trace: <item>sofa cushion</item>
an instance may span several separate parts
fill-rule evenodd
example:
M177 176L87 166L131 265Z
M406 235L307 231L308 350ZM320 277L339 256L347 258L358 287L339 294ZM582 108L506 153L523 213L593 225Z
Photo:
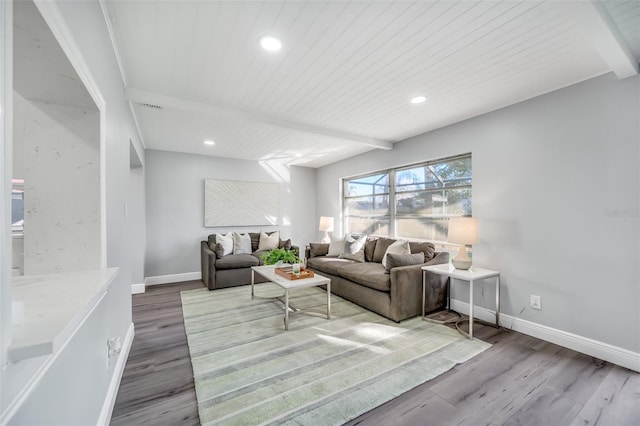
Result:
M397 241L394 239L384 238L382 237L377 240L372 260L373 262L382 263L383 258L386 252L388 247Z
M249 232L249 235L251 239L252 251L253 252L257 251L258 249L260 237L260 233L258 232Z
M373 261L374 253L377 241L377 238L375 238L367 237L367 241L365 243L364 253L365 255L365 261L367 262L371 262Z
M343 265L338 268L338 272L339 276L359 284L376 290L388 292L390 291L390 275L385 273L385 268L379 263L370 262L368 263L356 263L347 265Z
M328 254L329 244L327 243L310 243L310 257L314 257L325 256Z
M410 242L410 250L412 254L422 252L424 255L424 262L430 261L435 255L435 247L432 243L428 242Z
M253 266L258 266L260 262L257 257L249 254L233 254L231 255L227 255L223 257L216 260L215 265L216 269L230 269L247 268Z
M355 261L347 259L341 259L333 257L322 256L320 257L314 257L307 260L307 266L322 273L325 273L333 275L339 276L338 269L342 266L355 263Z
M387 254L386 263L386 271L388 274L390 270L396 267L414 265L419 264L423 264L425 261L424 254L423 252L419 252L414 254L397 254L391 253Z

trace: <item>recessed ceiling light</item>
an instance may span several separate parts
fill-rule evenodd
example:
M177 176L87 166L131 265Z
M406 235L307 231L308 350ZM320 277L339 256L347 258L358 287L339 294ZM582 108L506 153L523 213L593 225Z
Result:
M418 104L422 103L426 101L426 97L424 96L417 96L415 97L414 97L409 101L413 104Z
M211 140L205 140L203 143L208 146L212 146L215 145L215 141Z
M282 45L281 41L277 38L272 36L264 36L259 39L259 43L261 47L268 51L277 51L281 49Z

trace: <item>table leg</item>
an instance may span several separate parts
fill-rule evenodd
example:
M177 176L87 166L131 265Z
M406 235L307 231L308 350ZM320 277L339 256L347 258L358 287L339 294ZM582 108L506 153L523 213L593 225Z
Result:
M327 319L331 319L331 283L330 280L326 287L327 297Z
M500 278L499 274L496 278L496 327L498 328L500 327L499 322L500 301Z
M285 288L285 331L288 331L289 319L289 290Z
M252 268L251 273L251 299L254 299L254 286L255 272Z
M473 280L470 280L470 286L469 284L470 289L469 306L469 339L473 339L473 328L474 314L473 287Z
M422 271L422 319L426 318L425 317L425 301L426 293L425 295L426 279L426 271Z

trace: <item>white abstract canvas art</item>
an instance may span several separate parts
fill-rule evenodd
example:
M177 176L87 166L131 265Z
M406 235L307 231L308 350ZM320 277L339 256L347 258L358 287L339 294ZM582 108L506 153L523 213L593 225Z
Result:
M204 213L204 227L236 226L277 225L279 216L280 204L280 189L278 184L271 183L236 181L206 179L204 191L205 206Z

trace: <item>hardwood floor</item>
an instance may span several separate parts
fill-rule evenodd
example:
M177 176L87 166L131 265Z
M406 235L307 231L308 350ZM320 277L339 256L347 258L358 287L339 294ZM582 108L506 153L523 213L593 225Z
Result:
M538 339L507 330L477 324L473 331L476 337L493 344L491 348L473 359L347 423L353 425L467 425L490 424L521 425L640 425L640 374ZM198 425L199 421L191 366L182 316L179 291L204 287L201 281L180 283L149 287L146 293L133 296L133 316L136 334L121 383L112 418L111 425Z

